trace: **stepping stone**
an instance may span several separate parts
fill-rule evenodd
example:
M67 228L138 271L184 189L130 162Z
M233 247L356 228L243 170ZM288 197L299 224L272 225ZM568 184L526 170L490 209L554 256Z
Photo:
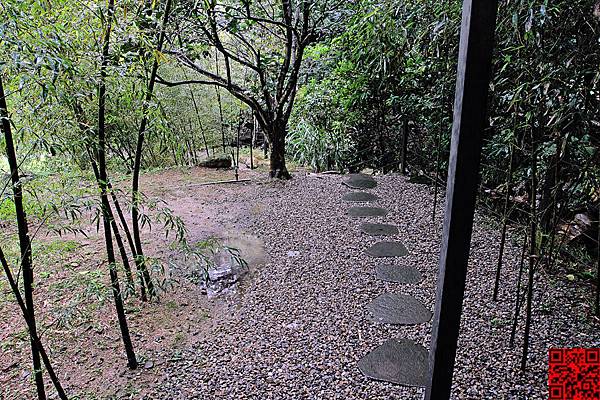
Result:
M358 177L353 177L343 182L345 185L353 189L371 189L376 187L377 183L374 179L370 178Z
M408 255L408 251L402 243L398 242L379 242L374 245L365 251L367 254L377 258L384 257L400 257Z
M365 376L371 379L407 386L420 387L426 386L428 373L428 353L427 349L411 340L405 339L399 340L389 340L366 355L358 362L358 367Z
M361 173L355 173L351 174L348 174L347 176L350 180L355 179L362 179L375 181L372 175L369 175Z
M369 235L376 236L391 236L399 234L398 228L394 225L373 223L363 223L360 227L361 232Z
M375 217L386 216L388 213L388 211L382 208L374 207L353 207L348 210L348 215L352 217Z
M379 296L367 305L372 321L389 324L408 325L414 325L429 322L433 315L432 312L418 300L412 296L400 294L385 293Z
M379 197L373 194L364 192L351 192L353 193L347 193L341 198L345 201L356 202L367 202L379 200Z
M376 270L377 278L384 281L402 284L415 284L421 282L423 278L420 272L415 268L410 266L396 265L385 264L376 266Z
M411 175L409 179L409 183L420 184L428 185L431 181L429 178L423 175Z

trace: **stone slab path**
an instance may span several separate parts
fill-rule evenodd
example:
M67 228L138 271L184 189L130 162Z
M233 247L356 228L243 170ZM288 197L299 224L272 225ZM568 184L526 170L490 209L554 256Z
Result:
M359 362L359 367L364 375L372 379L410 386L423 386L426 381L427 367L427 350L422 346L405 339L398 341L390 339L382 345L366 354ZM384 293L372 300L366 307L369 312L372 321L385 324L400 325L414 325L428 323L432 316L432 312L418 300L410 295L391 293ZM376 271L378 278L388 282L397 282L406 284L419 282L421 278L419 271L414 268L401 268L388 264L383 267L378 265ZM366 255L376 258L395 258L407 256L409 252L405 246L400 241L382 241L372 245L365 250ZM398 236L400 232L396 225L381 223L365 222L360 225L359 229L362 233L372 236ZM360 175L352 175L343 183L348 187L356 189L371 189L377 187L377 183L373 178ZM356 208L349 210L348 215L353 216L359 215L377 217L387 216L387 211L383 209L378 212L368 212Z

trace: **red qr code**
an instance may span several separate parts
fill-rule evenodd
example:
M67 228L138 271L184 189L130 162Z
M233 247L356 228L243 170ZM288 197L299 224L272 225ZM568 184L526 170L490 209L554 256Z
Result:
M549 376L548 380L549 388L549 400L600 400L600 349L571 348L573 349L549 349Z

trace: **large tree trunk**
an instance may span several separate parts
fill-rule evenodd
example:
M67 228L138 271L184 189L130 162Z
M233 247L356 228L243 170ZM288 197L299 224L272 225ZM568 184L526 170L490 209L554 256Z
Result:
M270 174L271 178L284 179L290 179L291 176L286 167L285 152L286 124L281 122L275 122L269 136L270 148Z

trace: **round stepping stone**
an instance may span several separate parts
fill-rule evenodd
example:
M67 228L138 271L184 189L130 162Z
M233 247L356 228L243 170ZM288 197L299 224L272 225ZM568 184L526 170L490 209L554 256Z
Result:
M394 225L373 223L363 223L360 227L361 232L369 235L376 236L391 236L399 234L398 228Z
M375 201L379 199L379 197L371 193L361 192L350 192L352 193L347 193L341 198L345 201L354 202L368 202Z
M428 367L428 353L427 349L411 340L405 339L399 340L390 340L379 346L367 354L358 362L358 367L363 374L368 378L406 386L423 387L427 385Z
M411 325L419 324L428 322L432 317L432 312L418 300L412 296L399 294L386 293L379 296L366 306L373 321L388 324Z
M374 207L353 207L348 210L348 215L352 217L380 217L388 215L388 211L382 208Z
M374 245L366 250L366 253L371 256L379 258L382 257L400 257L408 255L408 251L402 243L398 242L379 242Z
M415 284L421 282L423 278L420 272L415 268L410 266L396 265L385 264L376 266L376 270L377 278L384 281L402 284Z
M409 183L419 184L423 184L425 185L429 184L431 180L427 177L423 175L411 175L409 179Z
M369 179L374 180L373 176L371 175L366 174L362 173L351 173L353 174L348 174L347 177L351 179L358 179L356 178L365 179Z
M358 177L353 177L343 182L345 185L351 188L356 189L371 189L376 187L377 183L374 179L370 178Z

